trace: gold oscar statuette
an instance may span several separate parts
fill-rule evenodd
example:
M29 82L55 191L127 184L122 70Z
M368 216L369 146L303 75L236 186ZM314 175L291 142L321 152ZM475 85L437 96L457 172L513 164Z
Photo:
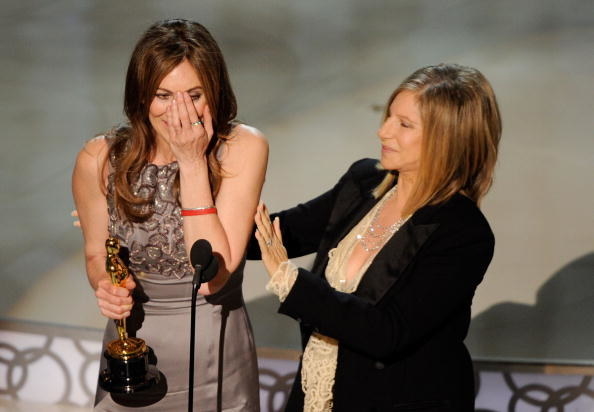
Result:
M100 373L99 380L100 386L108 392L117 393L131 393L151 387L158 379L158 372L155 365L150 365L148 361L149 348L143 339L133 337L129 337L126 328L126 319L115 320L119 338L108 343L103 356L107 359L107 368ZM112 284L123 287L127 277L132 275L118 254L120 249L118 238L110 237L106 240L105 246L107 251L106 262L106 271L110 275Z

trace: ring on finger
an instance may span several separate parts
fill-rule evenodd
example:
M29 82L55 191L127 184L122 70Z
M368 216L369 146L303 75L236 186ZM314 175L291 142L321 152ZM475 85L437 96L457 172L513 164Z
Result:
M271 246L272 242L272 240L271 239L267 239L265 242L266 246L269 247Z
M199 120L196 121L191 123L192 126L196 126L203 125L203 122Z

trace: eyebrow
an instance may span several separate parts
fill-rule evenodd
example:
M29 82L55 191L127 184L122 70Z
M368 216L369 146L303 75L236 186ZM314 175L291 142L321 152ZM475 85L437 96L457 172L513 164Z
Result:
M191 88L185 91L189 93L195 91L203 91L203 89L201 86L198 86ZM166 92L169 93L173 93L173 92L167 89L162 87L158 87L157 90L161 90Z

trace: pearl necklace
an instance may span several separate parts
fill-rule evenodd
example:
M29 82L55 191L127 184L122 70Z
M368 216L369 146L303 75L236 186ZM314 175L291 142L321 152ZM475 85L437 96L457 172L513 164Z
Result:
M408 219L410 215L404 218L399 219L394 223L388 226L378 223L377 221L385 204L397 191L397 184L386 196L382 201L382 202L377 209L366 231L361 234L357 234L356 238L366 252L372 252L378 250L383 246L387 239L397 232L400 228Z

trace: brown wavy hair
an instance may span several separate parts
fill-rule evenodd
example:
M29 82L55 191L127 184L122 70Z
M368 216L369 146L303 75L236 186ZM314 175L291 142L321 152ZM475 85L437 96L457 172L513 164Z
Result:
M384 115L384 121L389 115L389 107L398 94L406 89L415 93L420 112L423 131L420 165L416 182L403 214L408 215L425 205L442 203L457 193L464 194L478 205L492 185L502 127L500 114L495 94L488 80L476 69L455 64L439 64L419 69L405 79L389 98ZM398 172L387 173L383 181L373 192L376 197L382 196L393 184Z
M202 84L204 94L212 116L214 134L206 150L209 168L209 181L214 197L218 192L223 175L220 162L217 158L218 149L229 136L236 122L237 104L230 82L224 58L215 40L204 26L198 23L181 19L171 19L155 22L140 38L132 54L127 71L124 98L124 111L129 123L113 130L104 172L110 163L112 170L113 197L118 208L129 220L137 222L143 221L152 215L153 196L143 197L134 193L133 186L139 176L140 171L151 159L156 148L156 137L149 121L149 109L159 85L165 76L186 59L194 67ZM179 196L179 171L175 183L175 195Z

